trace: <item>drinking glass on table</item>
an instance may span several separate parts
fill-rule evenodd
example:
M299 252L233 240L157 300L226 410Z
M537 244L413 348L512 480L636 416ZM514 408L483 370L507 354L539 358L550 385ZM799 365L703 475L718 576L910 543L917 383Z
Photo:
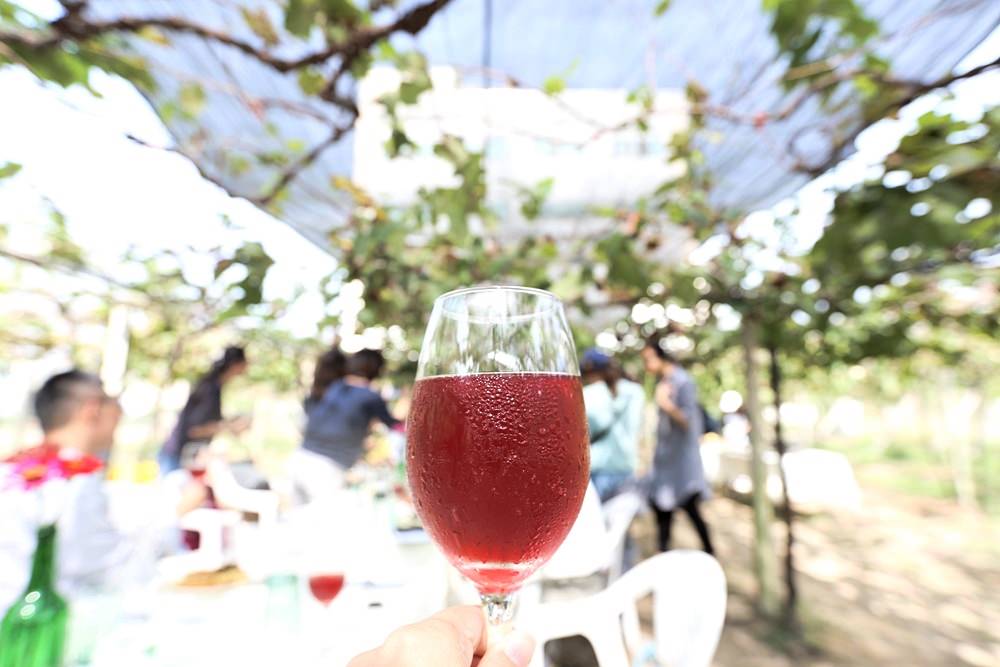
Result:
M572 527L582 504L589 477L589 448L581 386L574 344L560 300L549 292L522 287L478 287L450 292L436 299L423 342L407 425L407 468L412 493L422 524L453 565L476 585L492 625L504 624L512 615L512 596L522 583L553 555Z
M345 577L342 572L335 572L323 571L321 572L316 572L310 575L308 581L309 588L311 593L316 600L326 607L338 596L344 587Z
M315 617L318 642L316 646L319 652L319 661L329 663L345 639L335 630L344 625L344 615L347 611L343 604L333 604L336 599L343 594L346 582L343 561L337 556L333 554L328 546L324 545L311 555L308 569L305 574L306 584L311 595L322 607L322 614Z

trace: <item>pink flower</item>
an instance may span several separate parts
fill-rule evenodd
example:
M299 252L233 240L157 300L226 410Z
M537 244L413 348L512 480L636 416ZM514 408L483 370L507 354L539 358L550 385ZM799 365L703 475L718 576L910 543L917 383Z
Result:
M102 467L102 462L95 457L83 454L73 455L63 451L57 445L50 443L44 443L35 447L23 450L3 461L8 483L24 489L34 489L53 479L68 479L77 475L93 473Z

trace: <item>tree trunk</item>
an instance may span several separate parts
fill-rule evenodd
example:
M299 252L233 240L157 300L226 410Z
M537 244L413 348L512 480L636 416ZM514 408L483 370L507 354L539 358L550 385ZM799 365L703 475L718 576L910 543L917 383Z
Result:
M979 401L973 416L971 434L973 445L973 465L980 470L990 470L990 445L988 441L989 426L988 421L991 398L986 385L987 380L983 375L976 373L975 388ZM985 510L993 507L993 494L995 485L991 481L989 477L985 477L982 485L977 488L978 494L977 499Z
M763 436L758 373L755 357L759 326L755 320L745 314L741 329L741 339L745 362L746 396L745 403L750 424L752 499L754 530L753 565L758 587L758 606L762 613L771 617L775 616L778 608L776 592L776 577L773 546L770 531L773 515L767 492L767 473L763 458Z
M784 619L786 626L794 630L798 631L797 601L798 597L794 563L794 548L793 511L789 495L786 473L784 467L784 458L787 451L786 443L783 436L781 416L782 396L781 392L782 378L778 351L772 342L768 346L770 366L770 384L773 395L773 402L776 413L775 422L775 448L779 456L779 472L782 488L783 516L786 526L786 550L784 568L784 575L786 587L786 596L784 612Z

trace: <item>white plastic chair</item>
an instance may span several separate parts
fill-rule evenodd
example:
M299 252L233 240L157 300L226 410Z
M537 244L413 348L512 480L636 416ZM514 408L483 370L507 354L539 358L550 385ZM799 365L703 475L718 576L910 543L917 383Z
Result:
M229 510L209 508L197 508L187 513L179 519L179 528L199 533L199 547L194 553L215 560L223 560L226 551L225 532L235 527L240 522L240 516L238 512Z
M644 500L635 490L620 494L608 500L603 506L603 513L607 527L610 552L608 571L608 586L621 576L625 566L626 544L628 530L635 516L646 507ZM622 623L627 637L634 636L637 644L640 631L640 624L636 608L630 604L622 614Z
M611 550L608 543L608 534L599 497L593 484L589 484L578 516L565 540L533 579L540 580L565 580L586 577L607 568Z
M634 609L637 600L650 593L654 594L654 627L656 659L660 665L672 667L706 667L710 664L720 637L726 611L726 585L724 573L715 558L699 551L672 551L660 554L637 565L603 591L588 597L562 602L545 603L523 609L518 619L518 625L539 640L532 663L534 667L544 665L544 644L553 639L581 635L590 641L601 667L626 667L630 666L629 652L638 656L642 648L638 627L626 628L624 640L621 618L629 608Z
M278 494L273 491L249 489L242 486L238 483L229 466L228 462L217 459L211 461L208 465L213 493L218 504L229 509L256 514L258 518L258 525L265 526L273 525L277 520L280 501Z
M615 496L603 504L602 511L607 531L607 543L609 547L609 554L608 579L609 583L619 578L623 572L627 533L633 520L645 506L643 498L636 491L628 491Z
M609 582L621 575L626 534L631 522L642 506L642 498L636 492L627 492L614 497L602 506L595 488L589 484L581 510L567 538L545 566L539 571L538 580L566 580L587 577L599 572L609 571Z

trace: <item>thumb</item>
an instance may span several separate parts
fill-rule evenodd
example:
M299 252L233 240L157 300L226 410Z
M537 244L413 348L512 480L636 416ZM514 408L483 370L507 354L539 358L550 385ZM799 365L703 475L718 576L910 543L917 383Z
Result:
M491 645L479 663L477 667L527 667L531 660L535 646L535 641L531 636L521 631L515 630L505 636L495 645Z

